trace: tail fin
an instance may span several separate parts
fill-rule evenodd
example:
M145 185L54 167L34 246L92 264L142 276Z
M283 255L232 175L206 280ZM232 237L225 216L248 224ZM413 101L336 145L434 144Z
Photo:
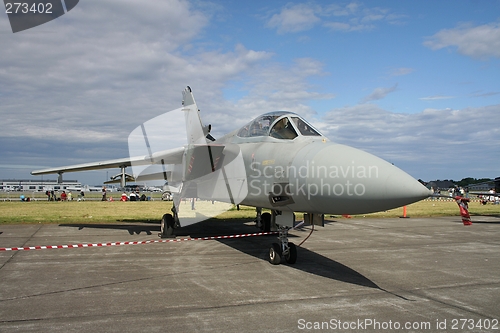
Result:
M185 117L187 141L187 149L184 154L182 166L177 166L177 170L173 171L179 175L182 173L182 182L177 193L174 193L174 205L178 212L181 198L185 198L191 181L197 177L200 173L204 175L213 172L213 162L211 158L211 149L207 146L206 135L193 94L191 89L188 85L183 92L182 110Z
M188 145L197 144L206 144L206 140L205 138L208 133L204 133L208 130L209 126L205 129L203 126L199 113L191 88L188 85L183 92L183 109L182 109L185 113L186 128L187 134L187 141Z
M239 147L235 145L230 147L226 145L209 142L214 140L209 134L211 125L203 126L200 116L191 88L188 86L183 92L183 105L181 109L185 116L187 137L187 147L184 148L182 164L176 164L173 170L174 178L180 180L173 185L177 187L172 190L174 219L179 225L184 226L202 221L210 217L215 216L230 208L232 203L239 204L247 194L246 175L243 159ZM181 206L183 198L193 198L194 205L194 198L198 198L221 201L231 204L214 210L214 206L203 207L201 203L196 213L192 212L193 206L185 211ZM179 214L182 210L185 214L181 220Z

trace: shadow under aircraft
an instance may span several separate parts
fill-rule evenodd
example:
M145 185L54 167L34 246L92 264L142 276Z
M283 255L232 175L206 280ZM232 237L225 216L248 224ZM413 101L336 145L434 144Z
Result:
M298 252L305 259L289 267L308 273L338 281L365 287L377 289L385 291L372 281L358 272L341 263L309 250L304 247L298 247ZM239 219L226 220L210 219L202 223L190 225L177 230L177 238L196 238L226 236L241 234L253 233L257 231L251 224L251 220L243 221ZM217 241L234 249L246 254L267 262L267 252L263 245L267 244L270 238L276 238L276 234L251 237L242 237L227 239L217 239ZM118 224L60 224L61 227L72 227L81 230L85 228L100 229L127 230L130 235L144 233L148 235L154 234L160 231L160 226L155 225L150 221L143 221L146 223L140 223L136 220L125 220ZM310 230L299 229L294 232L301 233L308 233ZM293 238L299 237L292 234L288 237Z

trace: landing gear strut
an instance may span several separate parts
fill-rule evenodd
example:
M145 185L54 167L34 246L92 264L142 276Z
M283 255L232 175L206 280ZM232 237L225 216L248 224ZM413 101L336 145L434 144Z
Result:
M274 265L277 265L281 263L283 258L288 264L294 264L297 259L297 250L295 244L288 242L288 230L291 228L280 226L278 228L279 235L278 237L279 243L273 243L269 250L269 262Z

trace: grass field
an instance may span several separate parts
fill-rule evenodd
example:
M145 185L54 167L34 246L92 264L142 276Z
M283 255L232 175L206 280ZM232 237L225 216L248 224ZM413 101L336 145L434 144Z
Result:
M109 223L126 221L130 222L137 221L159 221L164 213L170 212L172 202L157 200L152 201L138 202L122 202L118 201L110 202L93 201L89 200L81 202L74 200L70 202L52 202L41 200L28 202L12 201L0 201L0 224L67 223ZM407 216L412 217L453 216L459 216L459 210L457 205L454 201L440 200L425 200L407 206ZM495 215L500 216L500 205L482 205L478 202L470 202L469 207L470 215ZM255 208L242 206L240 210L232 209L218 216L221 219L251 219L255 217ZM382 217L395 218L403 215L403 207L392 210L376 213L361 215L354 215L353 218L361 218ZM297 220L302 219L302 215L297 213ZM326 218L331 217L327 214Z

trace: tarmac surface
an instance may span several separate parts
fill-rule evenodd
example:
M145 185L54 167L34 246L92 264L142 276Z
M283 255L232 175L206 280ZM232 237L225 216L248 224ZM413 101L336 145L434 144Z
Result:
M317 227L310 237L298 250L297 264L272 266L267 260L268 248L275 239L275 235L218 240L205 240L99 247L8 251L0 251L0 332L302 332L306 331L373 332L500 332L500 216L474 216L472 226L464 226L458 217L391 219L357 219L335 218L324 227ZM160 225L131 221L105 225L0 225L0 248L46 245L156 240ZM178 230L178 238L252 233L258 230L246 221L208 221ZM298 245L310 232L310 226L291 232L290 240Z

